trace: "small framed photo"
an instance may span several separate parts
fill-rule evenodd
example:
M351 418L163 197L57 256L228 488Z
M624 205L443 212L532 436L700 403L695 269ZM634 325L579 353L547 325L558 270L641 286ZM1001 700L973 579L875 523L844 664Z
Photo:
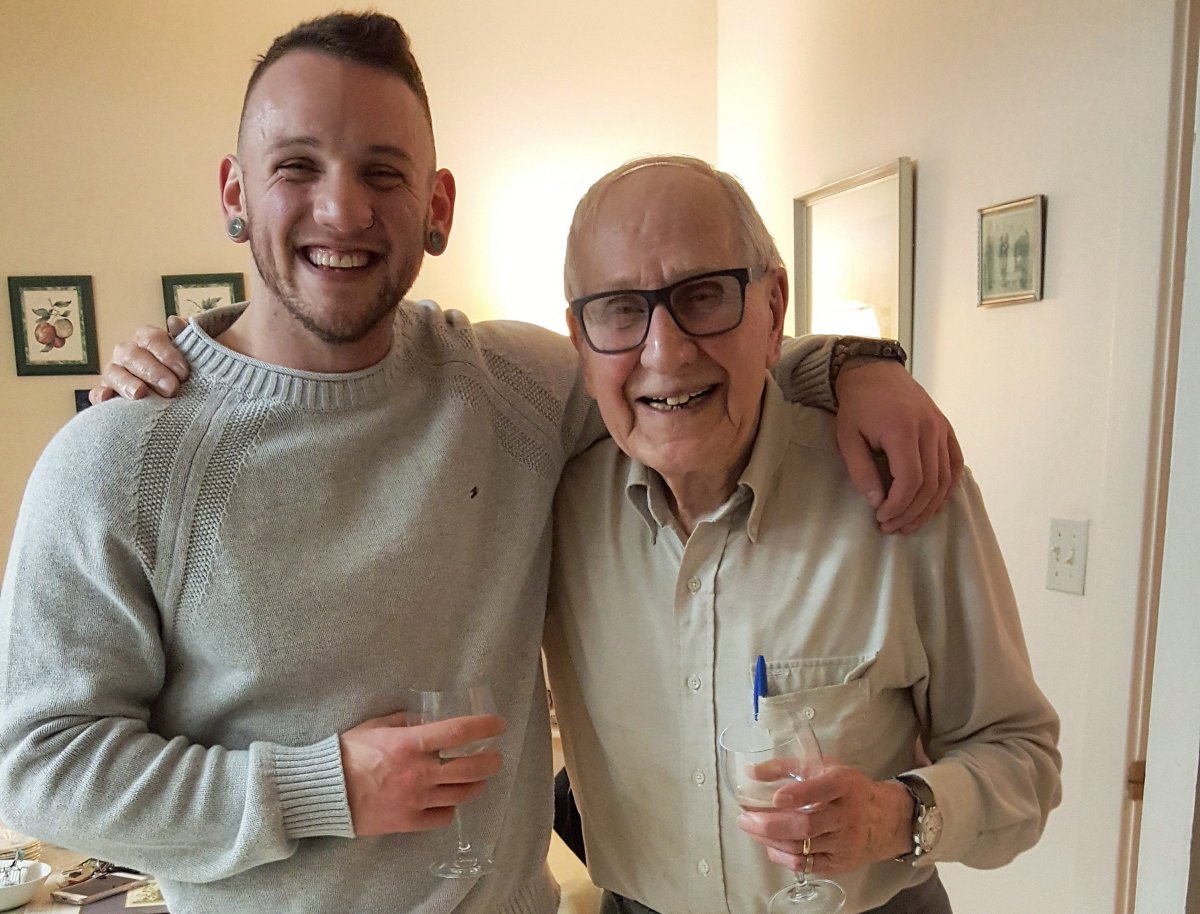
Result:
M978 217L978 271L979 307L1041 300L1043 295L1046 198L1043 194L980 209Z
M245 282L243 273L213 273L200 274L164 275L162 281L165 309L167 316L178 315L186 320L197 314L245 300Z
M17 375L97 375L99 368L91 276L10 276L8 280Z

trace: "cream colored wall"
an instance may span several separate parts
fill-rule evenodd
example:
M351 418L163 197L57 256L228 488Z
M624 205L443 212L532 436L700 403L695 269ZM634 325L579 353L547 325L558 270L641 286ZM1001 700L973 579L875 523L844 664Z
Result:
M1084 914L1113 911L1137 591L1142 551L1155 336L1159 312L1174 7L1172 0L1008 0L1004 4L930 0L885 5L867 0L763 0L749 17L743 4L722 0L719 5L719 156L722 166L743 176L784 249L791 252L792 196L905 154L917 160L915 372L953 420L984 493L1013 577L1037 675L1063 717L1064 801L1039 846L999 873L944 868L956 911ZM1048 194L1046 299L1038 304L976 309L976 209L1035 193ZM1044 590L1049 519L1054 515L1092 520L1086 596Z
M170 4L155 0L0 0L0 117L5 141L0 156L0 275L81 273L93 276L101 359L139 324L163 321L160 274L251 270L246 250L224 240L217 194L217 163L234 146L241 95L254 57L293 24L338 5L302 0L259 4L230 0ZM682 0L551 3L531 0L457 4L428 2L376 2L375 8L399 17L411 34L431 95L441 162L458 176L459 205L449 251L428 263L413 291L476 317L515 316L562 328L561 257L573 203L596 176L627 158L649 151L680 150L711 158L715 155L716 4ZM9 322L0 333L0 466L0 555L5 555L28 472L47 441L73 413L72 389L93 384L87 377L17 378Z

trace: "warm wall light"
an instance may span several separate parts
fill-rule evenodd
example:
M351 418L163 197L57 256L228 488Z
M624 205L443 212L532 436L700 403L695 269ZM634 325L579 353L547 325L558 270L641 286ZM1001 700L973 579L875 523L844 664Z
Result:
M566 333L565 310L562 275L566 236L577 201L589 185L587 164L564 158L556 161L523 166L513 169L491 202L485 249L488 253L488 286L493 296L494 316L528 321L562 333Z
M826 333L878 338L883 336L877 314L870 304L855 300L836 300L826 299L821 314L813 316L811 333Z

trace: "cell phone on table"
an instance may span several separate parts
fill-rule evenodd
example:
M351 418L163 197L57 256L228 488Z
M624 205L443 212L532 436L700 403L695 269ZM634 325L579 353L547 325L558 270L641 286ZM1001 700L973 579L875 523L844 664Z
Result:
M146 884L151 880L148 876L112 872L102 875L94 876L77 883L54 890L50 893L52 899L69 904L78 905L85 905Z

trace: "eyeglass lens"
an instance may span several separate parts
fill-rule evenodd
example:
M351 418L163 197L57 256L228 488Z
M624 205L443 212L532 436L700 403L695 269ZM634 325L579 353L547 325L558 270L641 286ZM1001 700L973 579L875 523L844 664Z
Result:
M736 276L716 275L701 278L675 286L670 291L668 309L678 325L686 334L697 336L714 335L733 329L741 320L743 304L743 288ZM653 306L651 294L639 292L624 292L591 300L584 305L582 315L585 330L593 346L602 351L617 351L635 347L643 341L647 333Z

